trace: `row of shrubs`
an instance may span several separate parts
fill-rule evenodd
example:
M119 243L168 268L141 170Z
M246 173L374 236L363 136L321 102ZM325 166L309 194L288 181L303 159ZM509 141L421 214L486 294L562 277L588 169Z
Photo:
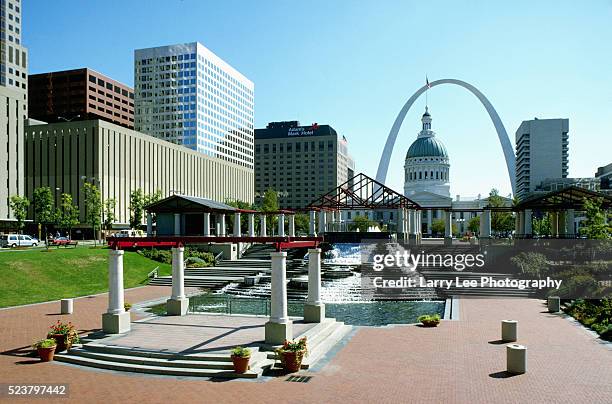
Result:
M184 256L187 266L192 267L201 268L214 265L214 255L209 252L201 251L196 248L186 247L184 252ZM161 263L171 264L172 260L172 255L171 250L151 248L149 249L142 249L138 250L138 253L145 257Z
M612 299L593 300L579 299L574 301L565 307L564 311L586 326L598 333L602 339L612 341Z

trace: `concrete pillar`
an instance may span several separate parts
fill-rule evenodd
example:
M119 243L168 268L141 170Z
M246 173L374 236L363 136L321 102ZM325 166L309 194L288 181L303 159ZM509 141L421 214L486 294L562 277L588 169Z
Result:
M284 237L285 235L285 215L282 213L278 215L278 236L280 237Z
M147 236L149 237L153 236L153 231L152 214L149 212L147 212Z
M396 223L397 221L397 227L396 231L398 238L398 242L403 236L404 231L403 227L404 221L403 213L403 209L398 207L397 212L397 218Z
M318 233L322 235L326 230L326 213L324 210L320 210L322 211L319 211L319 226Z
M226 214L220 214L219 217L219 236L225 237L226 235L225 215Z
M556 238L557 237L559 233L558 222L558 216L557 212L550 212L549 215L550 220L551 236Z
M557 313L561 311L560 304L560 297L556 296L551 296L547 298L547 303L548 311L551 313Z
M519 237L524 237L525 233L525 212L523 211L519 211L518 213L519 223L519 227L518 225L519 230L519 234L518 232Z
M286 271L286 262L287 252L274 252L269 255L271 255L271 306L270 319L265 325L265 343L273 345L280 345L286 340L293 339L292 322L289 318L287 312L287 294Z
M532 211L531 209L527 209L524 213L524 223L523 227L524 231L523 233L525 237L530 238L531 237L533 232L532 229Z
M172 293L171 298L167 300L166 307L168 315L172 315L181 316L187 313L189 300L185 297L184 278L184 247L180 247L176 248L172 248Z
M295 216L294 214L290 214L288 217L288 232L289 237L295 237Z
M63 314L72 314L73 312L73 308L74 304L73 303L73 299L61 299L61 307L60 313Z
M233 235L236 237L240 237L242 233L241 230L241 214L240 212L236 212L235 211L234 216Z
M312 236L316 236L316 212L314 211L309 211L309 235Z
M527 367L527 349L525 346L517 344L510 344L506 346L507 372L513 374L522 374L526 373Z
M179 213L175 213L174 216L174 235L176 236L180 236L181 234L181 214Z
M261 237L266 237L267 235L266 214L260 214L260 233Z
M484 210L481 215L480 218L480 238L483 239L487 239L491 237L491 211L489 210Z
M253 213L249 213L248 216L248 233L249 237L255 237L255 216Z
M432 219L433 213L431 209L427 211L427 230L428 234L432 235Z
M116 334L128 332L130 329L130 315L124 308L123 262L124 250L109 250L109 300L107 312L102 315L102 328L105 333L110 334Z
M571 238L575 237L575 231L574 227L575 215L574 209L568 209L566 212L566 228L567 236Z
M444 244L447 245L452 245L452 212L450 211L445 211L445 227Z
M558 213L557 219L558 227L558 236L561 238L565 238L567 233L566 224L566 216L565 211L561 211L559 212Z
M304 307L304 322L319 323L325 319L325 306L321 300L321 249L316 248L308 250L309 261L308 266L308 297Z
M202 215L204 215L203 220L204 224L203 225L203 235L206 236L210 236L210 212L206 212Z
M515 320L503 320L501 323L501 340L505 342L513 342L518 339L517 335L517 330L518 322Z

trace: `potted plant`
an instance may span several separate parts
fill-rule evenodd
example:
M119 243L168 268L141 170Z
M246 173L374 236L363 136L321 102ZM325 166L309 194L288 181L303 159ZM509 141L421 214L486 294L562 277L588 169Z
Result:
M422 325L426 327L437 327L440 322L441 319L439 314L436 314L432 315L423 315L419 317L418 316L418 320Z
M33 348L36 349L39 356L42 362L48 362L53 360L54 354L57 344L55 339L48 338L43 340L39 341L32 345Z
M57 323L51 326L47 338L51 338L55 340L57 344L56 350L59 352L70 349L73 343L79 343L79 338L76 329L71 322L63 323L58 320Z
M249 363L251 355L251 349L245 348L239 346L231 350L231 357L233 364L235 373L239 373L241 374L246 372L249 368Z
M126 312L131 310L130 309L132 308L132 304L128 302L125 302L124 305L124 309Z
M289 372L296 372L300 370L303 358L308 355L307 344L307 337L303 337L296 341L290 341L286 340L282 346L275 351L277 357L280 361L282 366Z

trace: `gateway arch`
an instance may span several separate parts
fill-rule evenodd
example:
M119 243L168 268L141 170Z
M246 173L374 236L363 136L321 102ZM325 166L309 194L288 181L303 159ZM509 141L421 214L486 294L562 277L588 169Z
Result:
M486 109L494 125L505 157L508 173L512 188L513 193L515 193L515 157L513 148L501 119L489 101L480 91L470 84L460 80L454 79L440 79L430 83L430 88L442 84L453 84L465 88L475 95ZM377 181L384 184L386 180L389 164L393 149L395 143L401 126L407 113L418 98L421 95L428 89L427 84L414 93L405 104L395 120L387 139L379 164L376 177Z

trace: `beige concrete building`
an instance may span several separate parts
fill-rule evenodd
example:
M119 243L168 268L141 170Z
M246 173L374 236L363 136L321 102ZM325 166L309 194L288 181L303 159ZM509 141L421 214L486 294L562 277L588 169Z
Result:
M103 200L114 198L117 202L115 213L117 218L116 227L123 227L129 223L129 197L131 192L140 188L148 195L159 189L164 197L174 194L197 196L223 202L236 199L253 203L254 193L254 174L252 169L205 155L196 151L101 120L92 120L27 126L25 130L25 160L26 172L25 193L31 199L34 189L41 186L48 186L57 193L70 193L80 208L82 221L84 221L84 205L82 190L84 181L96 183L100 188Z
M0 184L0 224L1 230L7 230L7 223L14 220L9 208L9 200L12 195L24 195L24 144L23 137L25 120L27 112L26 100L22 92L0 85L0 145Z

